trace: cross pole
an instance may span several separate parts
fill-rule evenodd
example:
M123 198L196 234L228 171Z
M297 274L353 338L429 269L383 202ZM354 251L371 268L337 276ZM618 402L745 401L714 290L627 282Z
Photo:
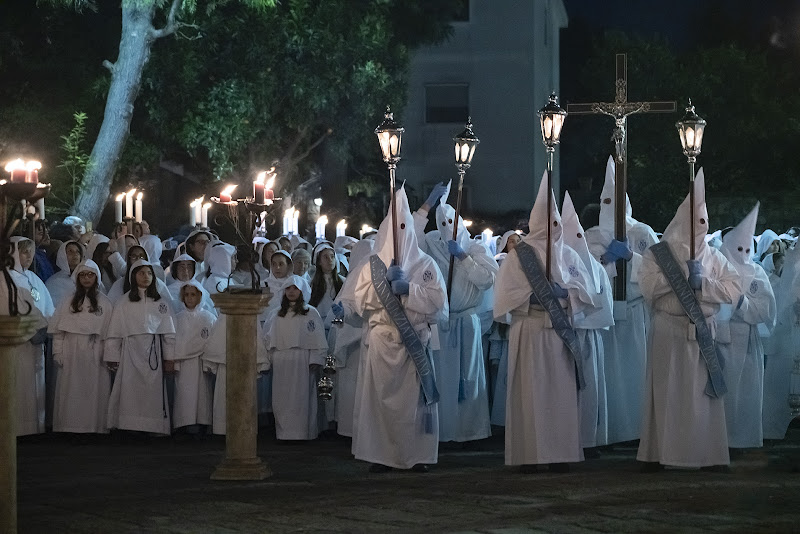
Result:
M616 153L615 160L615 239L623 241L627 238L626 219L627 163L627 116L640 113L674 113L676 109L676 101L627 102L627 54L616 54L615 59L616 80L615 85L615 102L600 102L567 104L567 112L571 115L603 114L614 118L615 126L612 138L615 144ZM614 281L614 301L626 301L627 263L621 258L617 263L617 275Z

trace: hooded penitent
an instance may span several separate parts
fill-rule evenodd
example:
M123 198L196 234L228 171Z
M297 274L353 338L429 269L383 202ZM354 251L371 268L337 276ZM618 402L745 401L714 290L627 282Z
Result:
M690 203L691 195L687 195L677 210L676 214L663 233L662 240L668 242L674 256L679 263L690 259L690 238L692 231L694 235L695 247L694 251L696 259L701 259L707 252L709 248L705 240L709 227L705 194L704 173L702 167L697 173L694 183L694 225L690 217Z
M598 225L601 232L607 243L611 241L615 234L615 216L616 208L615 185L615 163L613 157L609 156L606 167L605 179L601 195L599 221ZM632 210L629 198L626 192L626 230L630 231L637 222L632 216Z
M436 210L436 228L439 230L441 239L446 242L453 239L453 233L455 222L455 209L446 202L450 192L452 182L448 182L447 187ZM458 227L456 241L464 250L469 250L472 243L469 232L464 224L463 218L459 215L457 223Z

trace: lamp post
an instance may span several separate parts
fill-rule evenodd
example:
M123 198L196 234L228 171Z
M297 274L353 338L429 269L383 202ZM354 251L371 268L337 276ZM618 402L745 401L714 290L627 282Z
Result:
M555 146L560 143L560 136L563 125L567 115L566 111L558 105L556 93L554 91L550 96L547 105L538 111L541 127L542 139L548 153L547 174L548 203L547 208L548 215L547 230L546 265L546 277L549 282L551 279L551 252L552 246L551 239L552 223L550 219L550 215L552 211L552 175Z
M695 219L695 193L694 189L695 173L695 164L697 156L700 155L706 121L697 115L694 107L689 98L684 117L676 123L676 127L679 133L684 155L686 155L690 170L690 216L691 224L690 229L691 233L690 238L690 259L695 260L695 235L694 231Z
M397 221L395 197L395 176L396 166L400 159L402 136L404 129L394 121L393 114L387 106L383 121L374 131L378 138L384 161L387 165L389 172L391 196L390 195L393 244L393 262L398 263L399 250L397 238Z
M468 120L463 131L453 138L454 142L455 156L455 164L458 170L459 180L455 216L453 223L453 234L452 239L456 241L459 223L460 209L462 197L463 180L466 170L471 166L471 162L476 148L480 141L473 133L472 129L471 116ZM454 264L454 258L451 254L448 275L447 288L448 300L451 293Z

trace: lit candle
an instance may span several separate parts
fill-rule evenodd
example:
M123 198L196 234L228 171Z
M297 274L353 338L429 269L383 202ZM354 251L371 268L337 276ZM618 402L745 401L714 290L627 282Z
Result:
M289 214L290 210L288 209L284 211L282 230L282 234L284 235L288 234L289 230Z
M135 221L141 223L143 219L143 205L142 201L143 193L139 192L136 198L135 207Z
M30 183L38 183L38 172L41 167L41 163L37 161L28 161L26 164L26 173L25 182Z
M347 225L345 220L343 219L337 223L336 230L336 237L344 236Z
M131 189L126 193L125 214L125 218L134 218L133 205L133 196L137 189Z
M488 244L491 239L493 235L493 231L492 230L487 228L482 232L483 236L483 241Z
M120 224L123 220L123 200L125 197L125 193L119 193L115 198L115 222Z
M202 207L201 223L203 227L208 227L208 212L212 204L210 203L205 203Z
M229 185L224 188L220 194L219 198L220 202L232 202L232 194L233 190L238 186L236 185Z
M359 234L359 238L362 239L363 239L364 234L368 233L369 225L365 224L363 224Z
M22 159L18 159L13 161L8 162L5 167L6 172L10 172L10 183L24 183L26 179L27 171L25 167L25 163Z
M315 227L316 239L325 239L325 228L328 222L327 216L321 215L317 221Z
M44 197L43 197L38 200L36 205L37 209L38 216L40 220L44 220L45 218L45 206Z
M202 224L202 208L204 200L204 196L195 199L194 208L194 214L195 224Z
M196 214L196 209L195 209L197 202L196 198L195 200L190 203L190 216L189 220L190 222L190 226L194 227L197 223Z
M294 209L293 214L293 219L292 230L294 234L299 235L298 227L299 219L299 210Z
M253 196L255 204L265 204L265 189L266 171L262 171L257 175L257 179L253 183Z
M265 200L274 200L274 194L273 189L275 180L275 176L274 171L271 177L267 180L265 188Z

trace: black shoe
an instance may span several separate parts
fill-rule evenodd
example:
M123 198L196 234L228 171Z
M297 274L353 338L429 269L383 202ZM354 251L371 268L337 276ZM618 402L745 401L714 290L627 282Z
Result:
M664 466L657 462L642 462L642 465L640 469L640 473L653 473L660 472L664 470Z
M388 472L392 470L392 467L381 464L376 463L372 463L374 464L371 464L368 471L371 473L384 473Z
M554 473L569 473L570 467L568 463L553 463L549 465L549 472Z
M415 464L411 469L411 471L418 473L428 473L429 469L428 465L422 464Z
M524 464L519 466L518 471L521 474L534 474L538 473L538 465L534 464Z

